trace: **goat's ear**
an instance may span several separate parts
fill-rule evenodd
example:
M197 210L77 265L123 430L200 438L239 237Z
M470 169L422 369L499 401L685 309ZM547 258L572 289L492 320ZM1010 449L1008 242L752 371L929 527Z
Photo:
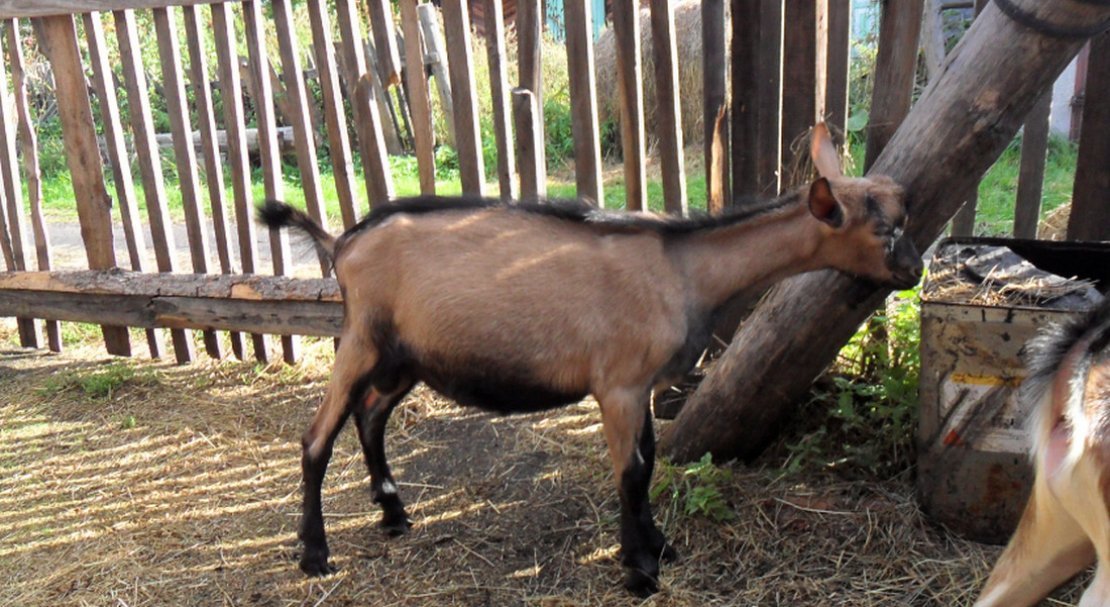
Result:
M824 122L816 124L813 130L811 141L811 158L820 176L826 178L833 178L842 176L839 156L833 143L830 134Z
M844 222L844 210L833 194L827 178L821 177L811 185L808 202L811 213L819 220L835 228L840 228Z

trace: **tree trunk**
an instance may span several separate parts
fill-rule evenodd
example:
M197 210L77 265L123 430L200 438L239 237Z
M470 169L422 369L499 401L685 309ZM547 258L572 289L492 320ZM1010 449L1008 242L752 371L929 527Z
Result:
M946 69L933 81L873 166L871 173L889 175L905 187L911 216L907 232L921 250L933 241L1017 131L1029 110L1090 35L1110 25L1110 7L1073 0L1008 0L1005 12L992 2L957 46ZM738 333L729 348L662 437L662 450L676 461L690 461L709 451L719 458L757 456L808 390L812 381L831 362L842 345L891 290L831 271L824 271L786 280L768 295Z

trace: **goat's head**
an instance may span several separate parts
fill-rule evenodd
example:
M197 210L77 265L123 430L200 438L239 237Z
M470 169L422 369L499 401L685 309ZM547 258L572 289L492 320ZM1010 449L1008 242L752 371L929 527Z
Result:
M904 232L908 218L903 189L887 176L852 178L843 175L838 155L824 124L818 124L814 129L811 145L811 156L820 176L811 186L809 192L809 207L814 216L821 221L826 232L822 253L837 269L899 288L910 288L920 280L923 266L919 252Z

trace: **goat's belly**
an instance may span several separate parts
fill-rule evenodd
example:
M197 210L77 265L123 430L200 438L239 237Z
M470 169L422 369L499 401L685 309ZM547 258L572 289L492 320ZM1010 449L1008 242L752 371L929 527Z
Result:
M586 397L586 392L566 392L547 386L510 376L499 377L484 373L462 374L443 374L425 371L419 375L422 381L438 392L462 405L476 407L503 414L516 413L529 413L576 403Z

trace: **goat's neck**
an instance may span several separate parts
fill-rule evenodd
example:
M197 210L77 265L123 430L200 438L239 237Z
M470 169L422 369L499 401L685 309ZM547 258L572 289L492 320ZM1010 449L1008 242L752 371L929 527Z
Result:
M715 309L742 290L771 284L787 276L824 267L818 255L822 234L821 225L809 211L803 196L792 194L781 209L736 224L690 234L675 242L672 250L692 292L696 304L706 309Z

